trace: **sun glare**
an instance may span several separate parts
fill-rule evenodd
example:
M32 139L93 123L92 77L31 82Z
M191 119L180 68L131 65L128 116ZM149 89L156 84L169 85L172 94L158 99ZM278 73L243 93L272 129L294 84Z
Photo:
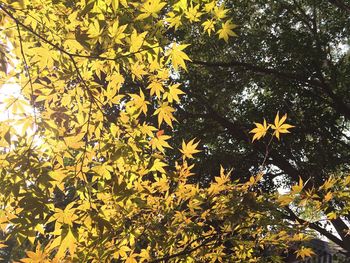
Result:
M29 101L24 97L22 93L23 83L15 77L10 77L11 73L13 75L19 62L18 60L12 59L7 65L7 73L9 78L2 81L2 86L0 83L0 119L1 129L8 129L12 128L17 135L22 135L31 136L35 133L34 116L34 110ZM8 42L7 47L8 52L11 53L14 47Z

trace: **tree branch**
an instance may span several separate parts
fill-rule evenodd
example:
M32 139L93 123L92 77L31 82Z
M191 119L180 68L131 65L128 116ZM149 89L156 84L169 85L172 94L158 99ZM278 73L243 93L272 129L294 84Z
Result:
M193 241L188 244L183 250L177 253L169 255L167 255L161 258L159 258L149 262L150 263L167 262L171 259L182 256L187 255L188 255L202 247L207 246L210 242L215 240L216 236L215 235L205 240L200 244L197 246L190 249L189 248Z
M336 244L350 253L349 246L345 244L346 243L332 234L325 229L319 226L318 224L309 222L300 218L288 207L286 207L286 209L289 214L286 218L297 222L300 224L306 225L312 229L316 230L318 232L323 235Z
M281 79L285 79L295 81L299 83L306 84L315 87L319 88L330 98L332 102L331 104L337 112L341 114L349 120L350 120L350 106L345 103L338 95L334 93L330 86L328 82L323 79L321 80L310 77L303 76L296 73L280 71L275 69L259 66L244 62L234 60L227 62L211 62L196 60L189 63L210 67L220 67L225 68L238 67L242 67L253 72L259 73L265 75L271 75Z
M221 67L225 68L238 67L242 67L248 70L265 75L273 75L279 78L293 80L299 82L308 84L314 86L320 87L322 84L319 80L315 79L310 79L301 75L294 73L281 71L274 69L261 66L254 65L250 63L242 62L236 60L232 60L228 62L210 62L197 60L193 60L193 61L189 63L210 67Z
M337 7L343 11L350 13L350 6L346 4L341 0L328 0L328 2Z
M250 142L250 138L248 133L247 133L245 129L242 128L242 126L229 120L212 107L210 102L203 96L199 94L191 92L191 89L187 89L187 94L188 94L200 101L201 104L206 108L207 112L205 115L218 123L224 128L226 128L231 135L235 138L239 140L244 140L242 141Z

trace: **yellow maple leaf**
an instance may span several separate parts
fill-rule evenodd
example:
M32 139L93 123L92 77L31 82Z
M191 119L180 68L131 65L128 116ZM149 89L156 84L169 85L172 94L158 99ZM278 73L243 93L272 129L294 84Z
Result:
M185 13L186 13L186 17L192 22L198 22L200 17L203 13L199 11L199 7L201 6L197 5L193 7L192 4Z
M165 192L169 190L169 183L167 178L164 173L163 175L162 173L161 177L159 177L155 178L156 182L152 183L154 184L152 185L160 191Z
M324 188L326 190L331 189L329 188L333 187L336 182L335 178L330 177L330 178L327 179L321 187L320 189Z
M172 113L176 110L167 104L169 103L162 103L159 108L155 111L153 115L157 115L158 113L158 124L159 128L163 121L165 121L170 127L174 127L172 125L172 121L175 120L176 120Z
M180 100L178 96L182 94L186 94L183 91L178 88L181 85L179 84L174 84L169 87L169 91L165 92L164 95L164 99L167 99L170 103L174 101L179 102L180 102Z
M127 25L123 25L119 26L119 20L117 19L109 29L109 36L113 38L116 44L123 44L122 41L126 36L126 35L124 32L127 27Z
M279 115L279 113L277 113L277 114L274 121L274 125L271 125L271 127L274 131L275 130L274 134L278 140L279 138L280 140L280 133L291 133L287 130L290 128L296 127L289 124L284 123L287 117L287 114L285 114L280 120Z
M142 109L140 110L145 114L146 114L148 109L147 106L147 105L151 103L145 100L145 96L141 89L140 90L140 95L134 94L130 94L130 97L133 99L135 107L138 109Z
M147 89L150 89L150 95L156 94L157 97L160 98L162 92L163 94L164 90L162 83L158 81L153 81L148 85Z
M300 193L304 187L304 186L306 183L304 185L304 183L301 177L299 177L299 184L293 185L292 188L292 193L293 191L296 195L296 193Z
M311 248L307 248L303 246L300 249L295 252L297 255L297 257L301 257L303 259L306 257L310 257L315 254Z
M27 257L27 258L22 259L21 262L26 263L34 263L34 262L38 263L42 263L47 262L47 256L49 256L45 252L41 250L40 244L38 244L35 252L31 251L26 251Z
M289 205L294 199L295 198L289 195L281 195L279 196L278 197L278 201L281 205L286 206L284 205Z
M333 198L333 194L330 192L328 192L324 197L324 201L327 202Z
M146 124L148 123L143 123L140 127L141 132L146 135L150 136L148 137L153 137L153 132L157 130L158 129L153 126Z
M132 78L134 81L135 77L138 79L142 79L142 76L147 74L148 73L144 70L145 66L146 65L141 64L138 62L135 63L131 65Z
M135 259L138 254L136 254L132 252L131 252L127 258L126 257L125 263L136 263L139 262Z
M228 40L229 36L237 36L237 34L231 30L237 27L237 26L230 21L232 20L229 20L222 24L222 28L217 32L219 35L219 39L224 39L226 43Z
M154 137L150 142L151 145L153 150L156 149L157 149L162 152L164 152L164 147L169 148L173 148L165 141L171 138L171 136L165 135L159 135L161 136Z
M82 140L85 135L85 133L79 133L79 134L72 136L68 136L64 138L64 142L66 143L67 147L73 148L74 149L78 149L84 146L85 144L84 140L83 142Z
M71 207L75 206L74 205L74 202L71 203L64 208L66 209L63 210L59 208L55 208L55 213L49 218L48 223L57 220L58 223L62 224L66 224L72 226L73 226L74 221L77 220L78 217L76 213L76 209Z
M183 50L190 45L188 45L185 44L179 45L175 43L174 43L168 51L167 54L168 57L169 55L168 62L171 60L173 66L176 71L177 71L179 66L185 69L186 70L185 60L191 61L191 59L181 50Z
M169 12L168 15L170 17L166 18L166 21L171 24L169 26L170 28L174 27L176 31L178 28L178 27L182 25L181 18L181 16L177 15L173 12Z
M135 28L130 37L130 51L131 53L135 52L139 52L139 51L144 44L146 44L145 40L144 42L146 36L148 32L147 31L143 32L140 34L139 35Z
M111 3L113 11L116 12L119 8L119 4L120 2L123 6L123 7L127 8L128 6L127 0L112 0Z
M103 30L101 30L100 25L98 20L97 19L92 22L94 23L90 23L89 28L88 26L88 30L87 32L90 38L96 38L100 36L102 34Z
M271 125L267 125L267 123L265 119L264 120L263 124L257 123L255 123L256 127L257 128L252 129L249 133L254 133L254 135L252 140L254 143L254 140L258 140L266 135L266 133L268 130L270 126Z
M227 15L226 13L230 10L226 9L225 9L224 5L219 6L221 7L215 7L214 10L214 14L216 17L216 18L220 20L226 17Z
M55 54L54 50L51 50L44 45L41 47L36 47L31 49L27 51L27 54L32 57L31 62L36 64L38 65L40 70L42 70L47 67L48 68L52 68L54 61Z
M167 165L167 164L158 159L155 159L155 160L151 168L150 167L150 171L158 171L162 173L166 173L166 172L163 167L166 167Z
M141 263L142 262L146 261L150 261L151 258L149 254L148 250L144 249L141 249L141 252L139 254Z
M159 1L161 0L148 0L142 5L141 10L142 14L141 14L135 19L138 20L142 20L149 17L150 16L154 16L152 17L156 18L158 17L157 13L167 4L164 2Z
M115 73L106 77L106 81L108 81L107 90L108 90L110 94L106 95L111 98L120 90L120 89L125 80L123 76L118 72ZM112 94L111 93L112 91L116 93Z
M187 10L188 5L188 1L186 0L180 0L175 4L173 6L173 10L178 11L178 12Z
M60 259L65 256L65 255L67 248L69 252L72 257L73 257L77 246L76 243L76 239L70 229L69 230L67 234L64 238L62 236L61 239L61 243L56 254L56 258Z
M337 214L335 212L331 212L327 214L327 219L329 220L333 220L337 218Z
M128 246L124 245L122 245L117 252L114 253L114 255L117 259L119 256L122 257L124 259L128 257L127 252L131 251L131 250Z
M215 4L217 4L213 1L209 2L210 3L205 4L204 9L207 13L209 13L215 8Z
M96 174L107 180L111 179L111 172L113 172L113 167L104 163L105 164L99 165L98 165L92 168L92 170L96 172ZM94 177L93 180L94 182Z
M194 142L195 139L193 139L186 144L184 140L182 143L182 149L180 151L184 156L184 158L193 158L193 154L200 152L201 151L196 149L199 143L199 141L195 143Z
M211 19L212 20L208 20L202 23L202 25L204 29L208 34L209 36L211 35L211 31L215 31L215 21Z

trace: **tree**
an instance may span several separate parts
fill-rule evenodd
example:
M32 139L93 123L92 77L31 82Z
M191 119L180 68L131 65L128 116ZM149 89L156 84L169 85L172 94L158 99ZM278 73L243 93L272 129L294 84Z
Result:
M208 35L213 34L226 41L235 34L233 22L227 18L228 11L221 1L163 1L158 0L140 1L113 0L109 1L92 0L86 1L9 1L0 4L2 84L21 83L21 92L4 100L1 107L14 117L1 121L0 138L0 223L2 240L0 246L4 258L26 262L61 262L65 261L98 262L165 262L172 260L191 262L213 262L234 259L242 262L277 261L289 242L304 240L307 236L307 230L284 224L277 203L271 203L271 196L255 191L264 176L261 172L253 175L245 182L232 181L230 173L222 168L209 187L205 188L191 182L193 154L198 152L198 141L186 140L182 144L180 157L173 163L165 153L170 147L171 129L175 123L174 110L184 88L171 79L186 70L185 62L191 60L184 51L188 45L169 31L176 29L196 30L195 23L203 24ZM307 256L309 250L301 249L300 256Z
M263 188L267 192L273 192L279 186L274 183L274 178L283 177L282 182L286 188L299 184L300 176L305 184L305 191L318 189L327 182L335 180L343 181L343 187L338 187L343 193L348 189L344 186L349 170L349 82L349 22L345 1L262 1L228 1L227 5L231 10L229 18L239 25L235 31L240 36L227 44L223 42L216 42L214 38L203 37L195 30L179 33L194 41L188 52L193 61L189 65L188 73L181 74L182 81L186 84L187 96L184 96L176 116L180 123L175 127L182 136L174 137L198 137L203 145L204 150L198 157L196 165L197 181L207 186L215 175L215 170L220 164L233 168L236 176L244 180L258 171L266 156L266 147L270 138L252 143L248 131L252 129L252 122L262 122L263 118L270 118L278 111L288 114L291 123L296 126L291 136L285 136L280 142L271 144L268 150ZM343 216L329 221L338 233L330 233L323 224L311 225L316 230L349 251L348 221L349 217L348 212L338 211ZM322 211L323 216L348 206L348 201L332 199L332 207ZM287 217L298 218L299 214L288 214L293 211L286 211ZM320 198L327 198L327 192L319 191Z

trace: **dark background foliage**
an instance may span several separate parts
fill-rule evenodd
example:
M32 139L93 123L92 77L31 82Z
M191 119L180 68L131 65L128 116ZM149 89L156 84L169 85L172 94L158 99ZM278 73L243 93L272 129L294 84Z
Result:
M326 1L265 1L232 1L231 12L232 20L239 26L235 30L239 36L228 43L215 41L215 36L208 38L203 35L201 28L187 32L177 32L184 34L194 42L190 49L190 54L193 61L189 66L189 70L181 75L181 82L186 84L184 88L188 95L184 97L177 113L178 123L177 128L179 136L174 138L195 137L201 140L204 150L198 157L198 173L202 176L199 180L210 180L220 164L234 169L234 176L241 178L247 176L263 161L265 154L265 142L251 144L251 137L248 133L253 127L253 122L261 122L265 118L272 122L278 110L281 114L288 113L288 122L296 126L291 135L284 136L280 142L272 144L268 159L269 169L267 179L283 174L295 182L300 176L305 180L309 179L318 184L333 173L349 171L349 128L350 110L349 77L350 69L348 48L350 23L349 13ZM266 186L271 188L271 179Z
M239 26L234 31L239 35L228 43L215 41L215 36L208 38L200 27L175 33L190 40L189 54L193 61L188 66L188 72L183 72L180 78L186 93L175 115L178 120L174 145L179 145L181 138L191 139L195 137L201 140L202 152L197 155L196 174L195 180L203 186L209 185L221 165L234 170L231 178L245 180L258 170L265 157L268 140L252 143L249 131L254 127L253 122L262 122L265 117L271 124L277 112L288 114L288 123L295 125L292 134L284 135L281 141L274 140L268 151L263 188L266 191L273 191L280 186L288 187L302 179L307 183L306 188L320 185L330 176L341 176L349 172L350 141L350 54L349 50L350 22L350 3L344 1L288 0L227 1L230 6L232 21ZM319 225L313 229L350 251L350 238L345 232L350 230L345 223L350 217L336 218L330 222L341 238ZM291 215L290 219L297 220L296 215ZM279 184L272 179L279 177Z

